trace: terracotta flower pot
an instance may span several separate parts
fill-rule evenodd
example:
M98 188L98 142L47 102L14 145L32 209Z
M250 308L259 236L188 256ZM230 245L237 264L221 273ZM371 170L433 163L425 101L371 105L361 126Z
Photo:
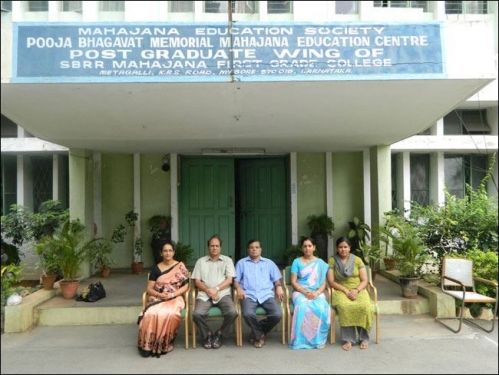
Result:
M62 295L65 299L71 299L75 298L78 289L81 283L77 280L61 280L60 284Z
M137 274L138 274L142 273L144 269L143 262L133 262L131 266L132 270L132 273Z
M111 270L110 268L105 266L101 270L101 276L102 278L106 278L110 276Z
M41 283L44 290L50 290L54 289L54 285L57 275L53 274L49 274L45 275L42 275L41 278Z
M388 270L393 270L395 269L396 263L395 259L391 258L384 258L383 261L384 261L385 269Z

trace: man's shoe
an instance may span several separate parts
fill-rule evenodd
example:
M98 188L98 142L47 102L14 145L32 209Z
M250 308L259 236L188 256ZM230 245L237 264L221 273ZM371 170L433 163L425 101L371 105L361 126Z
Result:
M206 349L211 349L212 347L212 343L213 339L211 334L212 333L208 334L207 338L206 338L204 343L203 346Z
M222 337L221 333L217 333L214 337L212 344L212 348L215 349L217 349L221 347L222 345Z

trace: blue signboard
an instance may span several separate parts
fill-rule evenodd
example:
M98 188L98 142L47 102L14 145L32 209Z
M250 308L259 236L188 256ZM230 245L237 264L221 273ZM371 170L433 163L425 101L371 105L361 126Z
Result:
M443 75L441 28L439 23L399 24L340 23L314 24L250 24L238 23L231 27L226 24L157 24L43 23L16 23L14 30L14 47L13 82L126 82L149 81L157 82L188 81L233 81L313 80L426 78Z

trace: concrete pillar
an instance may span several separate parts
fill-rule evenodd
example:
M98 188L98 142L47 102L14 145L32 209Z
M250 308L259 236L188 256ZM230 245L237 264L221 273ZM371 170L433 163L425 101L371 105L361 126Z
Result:
M290 152L290 179L291 201L291 240L292 244L298 244L298 223L297 190L297 152Z
M69 210L71 220L78 219L85 225L87 233L87 240L91 238L93 233L93 221L94 217L93 212L93 173L92 156L90 152L86 150L74 149L70 149L69 154L69 189L70 191ZM80 276L84 278L90 276L90 263L85 261L80 269Z
M178 189L178 157L176 153L172 153L170 156L170 201L172 222L171 223L171 239L176 242L179 238L179 222Z
M372 226L375 228L384 225L384 213L392 209L391 202L391 154L389 146L374 146L370 148L371 171L370 169L371 179L371 214Z
M30 210L34 210L33 195L32 168L31 161L30 157L26 155L22 154L17 154L17 189L16 193L17 199L17 204L21 205Z
M410 213L411 193L411 181L410 158L410 152L403 152L396 155L397 161L397 171L396 175L397 181L397 206L403 211L405 216L408 217Z
M371 181L370 158L370 153L368 149L363 151L363 195L364 217L364 222L372 228L371 209Z
M53 154L52 157L52 199L55 200L59 200L59 158L57 154Z
M326 152L325 164L326 172L325 174L326 178L326 206L327 216L332 217L334 212L333 205L333 179L332 152ZM329 236L328 240L327 253L327 258L333 256L335 252L335 246L333 237Z
M138 214L136 225L134 227L134 245L136 240L141 239L141 202L140 175L141 171L140 164L140 153L133 153L133 173L134 177L133 186L134 186L133 190L134 212ZM138 262L143 261L143 259L139 259L134 256L134 260Z
M445 191L444 156L444 152L435 152L430 154L430 204L435 204L441 206L443 206L445 202Z
M94 152L92 156L93 156L93 193L94 197L93 202L93 211L95 228L93 233L95 237L99 237L103 236L102 225L102 160L102 154L99 152Z

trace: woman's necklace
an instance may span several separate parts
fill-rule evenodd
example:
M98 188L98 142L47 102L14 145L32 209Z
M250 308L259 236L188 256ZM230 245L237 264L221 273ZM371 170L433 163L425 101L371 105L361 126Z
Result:
M302 259L304 263L308 263L314 260L316 258L313 256L307 258L303 256L302 255Z

